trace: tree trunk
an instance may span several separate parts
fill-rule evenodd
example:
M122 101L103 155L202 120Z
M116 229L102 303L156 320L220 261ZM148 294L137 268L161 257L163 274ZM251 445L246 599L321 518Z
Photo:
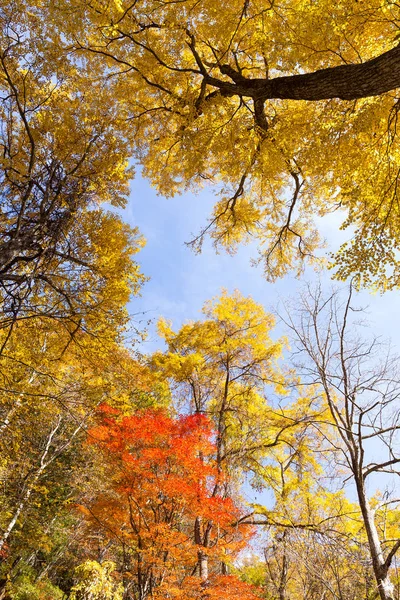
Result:
M0 600L4 600L6 599L7 589L6 591L7 580L2 580L0 583Z
M195 521L194 530L195 542L199 548L197 555L198 557L198 561L197 565L200 578L203 582L207 581L208 577L208 557L201 548L205 546L204 545L205 540L202 539L201 530L201 518L197 517Z
M279 595L279 600L286 600L286 591L287 581L288 569L286 551L284 550L283 558L282 561L281 572L278 591Z
M378 533L375 523L374 512L371 508L365 493L364 482L357 480L357 491L361 510L367 535L374 572L379 594L381 600L394 600L394 587L391 581L388 573L389 569L385 561Z
M204 552L200 551L199 550L198 555L199 572L201 580L204 582L208 580L208 557Z
M11 534L22 511L28 502L36 484L47 467L49 463L46 461L51 445L54 436L59 428L60 420L51 432L48 438L46 446L41 458L39 466L34 475L31 481L26 488L19 502L9 523L0 539L0 550L2 550Z

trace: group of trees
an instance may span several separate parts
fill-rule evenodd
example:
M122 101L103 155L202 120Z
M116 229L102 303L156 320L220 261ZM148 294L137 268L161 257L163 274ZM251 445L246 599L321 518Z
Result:
M285 340L271 340L274 318L248 297L224 294L205 306L203 320L184 324L177 333L162 319L158 328L167 350L137 358L116 344L99 362L99 348L80 348L79 335L60 358L49 358L45 347L40 355L35 344L19 366L13 399L3 414L2 501L2 598L140 599L155 598L309 599L394 598L400 593L395 554L400 546L399 511L393 478L400 470L400 414L397 405L400 383L395 362L376 339L356 337L350 295L342 305L337 294L327 298L308 290L298 314L289 309L288 324L299 347L299 363L289 368L280 366ZM266 503L245 500L250 486L269 495ZM8 342L10 355L24 326L18 323Z
M400 597L400 580L395 556L400 549L400 495L395 491L400 470L399 362L380 341L363 330L353 298L358 285L371 284L382 290L399 286L399 146L397 135L400 78L399 5L392 0L265 0L234 0L224 6L212 0L36 0L0 0L0 308L0 600L148 600L152 599L239 600L394 600ZM293 362L288 361L288 340L274 338L275 318L250 298L225 292L205 305L202 320L183 324L179 330L161 318L158 331L166 349L144 356L134 349L138 336L126 308L145 280L134 257L144 243L138 231L125 224L122 217L134 158L159 191L168 196L184 188L212 184L220 196L209 222L190 244L198 251L206 234L229 251L256 236L266 276L272 280L307 262L321 262L319 237L313 218L340 209L353 236L331 259L338 279L353 278L346 297L309 290L280 316L292 337Z

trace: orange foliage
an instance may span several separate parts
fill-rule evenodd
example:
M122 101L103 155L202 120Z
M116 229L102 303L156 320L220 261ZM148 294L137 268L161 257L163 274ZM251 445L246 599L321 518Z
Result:
M171 418L162 410L151 410L131 416L123 416L106 404L100 408L101 417L99 425L90 431L90 442L101 449L106 467L107 487L94 502L82 508L92 529L99 530L107 547L118 548L123 558L123 576L138 593L139 597L203 599L220 597L244 600L255 599L250 587L231 576L220 576L222 562L235 556L244 546L251 531L236 527L241 511L231 498L220 492L227 488L213 458L215 453L214 434L210 421L201 414ZM207 562L208 575L200 577L199 560L200 553ZM207 545L200 544L195 534L195 527L201 530L201 540L207 539Z

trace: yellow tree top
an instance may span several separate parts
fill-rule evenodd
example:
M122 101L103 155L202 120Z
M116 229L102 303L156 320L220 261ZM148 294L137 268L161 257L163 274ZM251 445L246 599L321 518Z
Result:
M216 243L233 251L238 243L257 236L267 277L274 279L296 264L300 270L305 260L313 260L320 241L313 219L341 208L345 213L344 227L350 226L354 239L340 249L335 259L339 279L355 272L362 283L393 287L398 283L399 208L398 203L399 147L397 136L398 101L396 89L400 84L400 49L398 45L399 8L396 2L371 0L312 1L274 0L234 0L224 4L215 0L184 0L176 2L113 0L66 0L51 9L52 38L56 22L62 33L57 42L68 47L76 68L89 63L91 76L110 81L121 110L128 113L127 126L146 174L162 194L170 195L190 185L196 188L208 182L216 183L221 194L209 223L194 243L198 248L207 230Z

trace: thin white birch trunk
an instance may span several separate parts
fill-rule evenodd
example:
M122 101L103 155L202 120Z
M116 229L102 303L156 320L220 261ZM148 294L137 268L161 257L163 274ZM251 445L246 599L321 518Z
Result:
M28 485L27 485L10 521L0 538L0 550L3 548L11 534L22 512L27 504L36 484L47 468L71 443L72 441L85 424L83 420L65 443L55 450L51 456L49 455L54 438L62 423L62 419L60 416L52 429L49 435L43 452L40 459L39 465Z

